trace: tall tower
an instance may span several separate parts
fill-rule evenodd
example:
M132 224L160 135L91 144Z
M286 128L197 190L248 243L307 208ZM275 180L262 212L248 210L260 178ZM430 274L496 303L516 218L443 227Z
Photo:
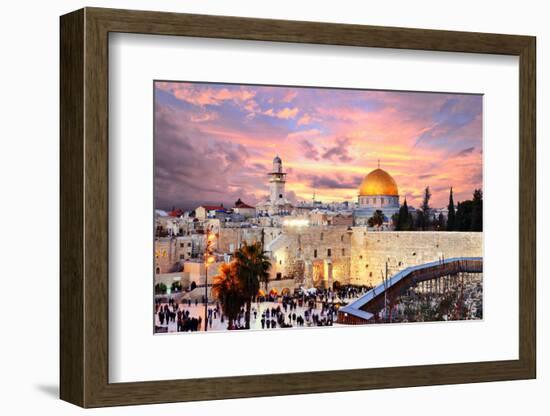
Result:
M270 187L270 202L274 204L285 201L284 190L285 192L286 175L283 171L282 165L282 161L278 155L273 160L273 167L272 172L268 173L269 177Z

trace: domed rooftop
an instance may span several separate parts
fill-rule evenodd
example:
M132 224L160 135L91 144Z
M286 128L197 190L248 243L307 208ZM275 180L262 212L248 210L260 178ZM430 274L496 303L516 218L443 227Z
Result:
M277 154L276 157L273 159L273 163L280 163L282 162L280 157Z
M361 184L359 190L359 196L375 196L379 195L390 196L398 196L398 188L394 179L385 171L379 168L377 168L366 175Z

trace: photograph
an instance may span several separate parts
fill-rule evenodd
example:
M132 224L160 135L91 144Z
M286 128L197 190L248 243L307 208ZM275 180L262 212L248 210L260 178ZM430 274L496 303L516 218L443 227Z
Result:
M540 359L550 342L550 284L543 280L550 270L550 221L544 219L550 207L550 145L543 141L541 103L550 101L550 25L544 2L529 0L504 5L494 0L449 8L434 0L382 2L212 1L58 1L48 2L5 2L3 9L2 121L3 277L2 415L119 416L172 414L193 415L279 416L284 411L329 416L352 412L413 416L544 415L549 407L550 359ZM27 213L37 206L39 219Z
M483 320L483 150L482 145L483 95L477 94L418 92L169 81L154 81L154 333L248 330L299 329L351 325L470 320Z

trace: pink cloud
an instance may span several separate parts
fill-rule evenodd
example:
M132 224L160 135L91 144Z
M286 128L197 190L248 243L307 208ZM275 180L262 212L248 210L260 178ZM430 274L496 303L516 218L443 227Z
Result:
M299 118L297 122L297 124L298 126L310 124L313 120L311 116L307 114L305 114Z
M419 207L424 187L431 186L433 207L443 207L448 203L448 187L453 186L456 201L470 199L474 189L482 186L481 111L472 119L461 120L468 115L472 104L466 95L369 91L322 90L303 88L293 88L211 85L171 83L160 87L177 98L198 107L174 110L170 117L172 127L180 136L194 139L184 142L198 146L220 142L219 149L226 149L230 145L240 145L249 152L245 162L229 171L233 176L225 179L233 195L241 194L261 196L267 192L265 172L276 153L282 157L285 169L289 172L287 186L300 199L309 199L314 191L319 198L326 201L354 199L357 195L356 182L377 167L378 162L396 179L402 200L406 197L409 204ZM338 186L315 188L321 184L330 184L329 178L338 182ZM429 138L417 146L418 138L429 133ZM316 128L301 127L314 123ZM204 105L216 106L204 111ZM451 105L456 98L459 103Z
M317 129L308 129L310 130L296 131L298 132L289 133L286 138L297 140L310 138L314 137L318 137L321 133L321 131Z
M213 112L202 112L204 113L192 114L190 117L191 121L196 122L205 122L215 120L219 117L217 113Z
M193 84L179 83L159 82L155 84L157 88L170 93L176 98L194 105L202 106L209 105L217 106L226 101L233 101L238 103L242 103L251 99L255 96L256 92L245 87L235 88L196 88Z
M291 108L287 107L277 112L276 114L278 118L286 119L290 119L295 118L298 112L299 111L297 107Z
M292 108L286 107L282 109L277 111L276 111L272 108L269 109L263 112L263 114L269 116L278 118L283 119L291 119L295 118L299 111L300 110L296 107Z
M282 101L288 103L294 100L298 94L297 92L292 90L288 90L285 94L282 99Z

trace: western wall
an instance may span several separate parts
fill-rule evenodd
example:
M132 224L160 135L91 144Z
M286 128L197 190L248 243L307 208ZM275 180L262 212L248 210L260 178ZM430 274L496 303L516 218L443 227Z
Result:
M270 252L273 260L272 279L295 279L295 287L328 286L337 281L343 284L374 285L379 283L383 278L387 261L388 277L410 266L437 260L441 258L462 257L481 257L483 253L483 234L474 232L385 232L368 231L366 227L326 226L310 226L308 227L285 227L282 234L264 247Z
M388 262L388 277L412 265L422 264L443 258L462 257L483 257L483 232L431 232L427 231L413 232L368 232L360 227L354 227L351 242L352 258L350 268L350 283L374 285L380 282Z

